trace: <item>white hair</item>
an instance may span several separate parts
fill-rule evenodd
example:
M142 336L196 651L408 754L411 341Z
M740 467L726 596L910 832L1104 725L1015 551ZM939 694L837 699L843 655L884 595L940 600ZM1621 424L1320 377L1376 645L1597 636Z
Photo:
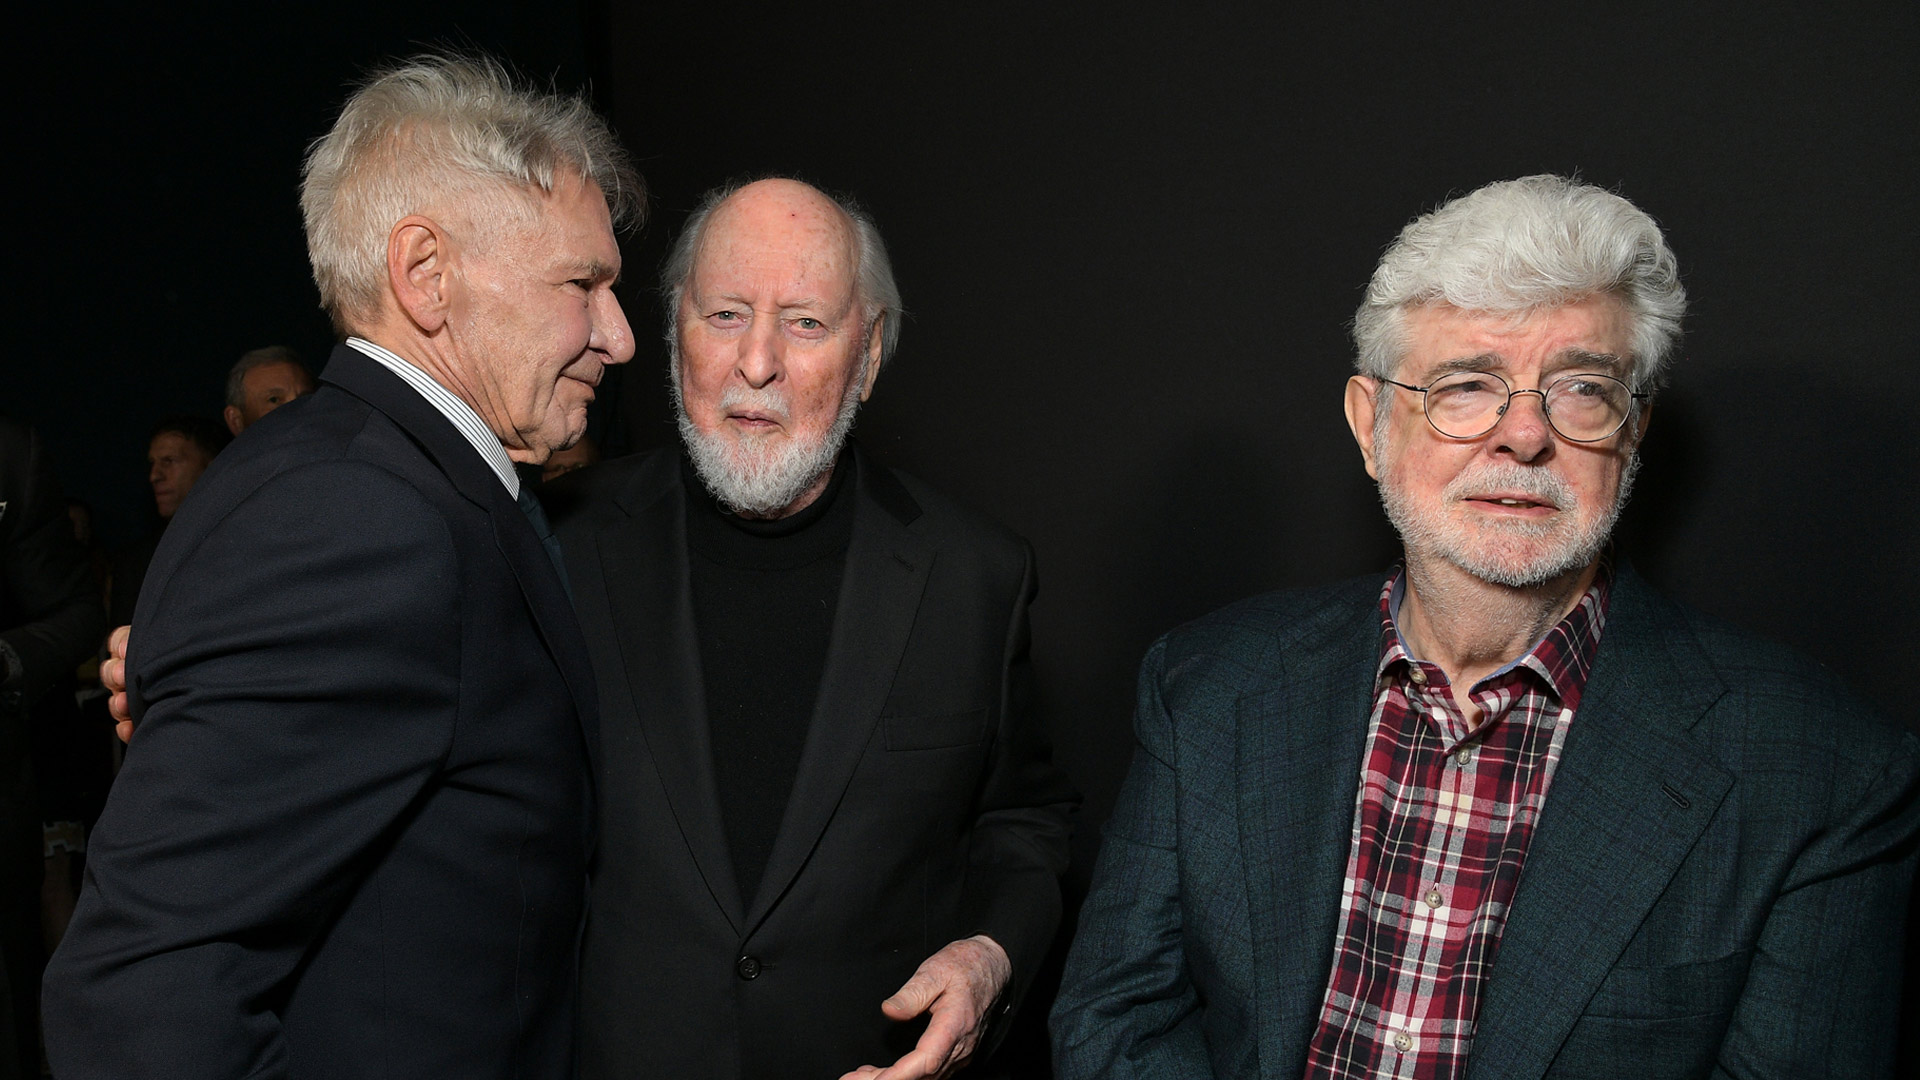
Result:
M1612 295L1624 303L1631 322L1633 374L1630 381L1638 391L1657 385L1679 337L1686 302L1675 259L1655 221L1623 197L1577 180L1551 174L1493 183L1447 203L1409 223L1381 257L1352 325L1359 373L1379 378L1393 378L1408 349L1404 320L1407 309L1443 303L1466 311L1519 314L1562 306L1599 295Z
M301 201L311 263L323 306L343 332L377 315L386 275L386 244L393 224L410 214L444 209L449 198L480 202L471 216L477 222L524 206L511 196L552 193L557 182L570 172L599 186L616 226L637 225L644 213L644 188L613 133L583 97L540 92L521 85L496 59L482 55L429 54L374 73L349 98L330 131L310 145L303 169Z
M883 318L880 361L883 366L893 358L899 340L903 311L900 292L894 277L887 248L872 217L852 199L814 189L847 216L856 235L856 295L861 307L862 342L868 339L874 320ZM794 178L771 175L730 182L705 193L687 220L663 265L661 287L665 311L664 333L670 348L677 347L679 310L707 226L714 211L742 189L761 180Z

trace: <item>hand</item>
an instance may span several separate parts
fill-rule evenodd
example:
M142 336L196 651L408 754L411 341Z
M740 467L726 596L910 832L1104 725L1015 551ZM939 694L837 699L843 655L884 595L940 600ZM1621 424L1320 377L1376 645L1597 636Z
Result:
M1003 948L984 934L951 943L923 962L904 986L882 1004L882 1011L894 1021L905 1021L928 1012L931 1021L914 1049L887 1068L866 1065L844 1075L840 1080L942 1080L966 1065L978 1044L986 1014L1009 980L1012 966Z
M99 672L102 685L110 692L108 706L110 714L116 721L115 731L123 743L130 739L133 727L126 689L125 660L131 627L124 625L113 630L108 639L109 657L101 663Z

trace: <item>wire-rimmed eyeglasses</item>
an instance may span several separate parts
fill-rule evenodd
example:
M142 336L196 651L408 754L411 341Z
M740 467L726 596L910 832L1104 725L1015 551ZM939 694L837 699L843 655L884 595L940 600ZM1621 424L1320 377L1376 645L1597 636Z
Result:
M1554 431L1567 441L1583 443L1602 441L1622 429L1631 414L1634 402L1648 399L1650 394L1634 392L1620 379L1597 373L1572 373L1555 378L1545 389L1513 390L1499 375L1477 371L1459 371L1442 376L1423 388L1383 378L1379 381L1424 395L1424 412L1431 426L1446 438L1475 439L1493 430L1518 394L1535 394L1542 399L1543 414Z

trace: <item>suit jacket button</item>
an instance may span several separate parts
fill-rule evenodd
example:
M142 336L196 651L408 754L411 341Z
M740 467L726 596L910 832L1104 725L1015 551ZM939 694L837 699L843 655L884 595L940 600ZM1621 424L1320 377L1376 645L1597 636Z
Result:
M751 981L757 978L761 971L761 963L757 958L750 955L745 955L738 958L736 962L736 974L742 981Z

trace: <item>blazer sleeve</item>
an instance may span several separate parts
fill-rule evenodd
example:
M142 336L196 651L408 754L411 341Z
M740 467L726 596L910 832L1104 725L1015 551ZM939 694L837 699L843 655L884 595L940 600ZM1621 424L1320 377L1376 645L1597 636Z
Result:
M1178 844L1177 761L1173 723L1161 694L1165 641L1155 644L1143 662L1135 720L1136 746L1131 765L1110 818L1051 1019L1056 1075L1063 1080L1122 1080L1139 1077L1210 1077L1212 1073L1201 1023L1200 1003L1183 948Z
M1902 934L1920 846L1920 738L1902 732L1893 755L1851 786L1804 792L1805 797L1829 800L1828 822L1796 858L1768 914L1714 1076L1769 1078L1891 1078L1902 989Z
M1008 1016L1016 1009L1053 940L1061 915L1060 879L1068 861L1072 819L1081 797L1062 771L1052 763L1050 748L1034 714L1029 646L1029 608L1038 587L1031 548L1022 543L1024 561L1018 591L1010 612L1003 655L999 716L987 775L978 800L972 834L966 904L978 933L985 934L1006 949L1013 973L997 1015ZM989 1031L983 1057L1007 1028L997 1023Z
M278 1077L289 1069L277 1017L302 960L429 782L450 748L459 690L461 631L455 547L447 520L419 491L385 470L361 463L333 462L301 467L275 477L232 508L184 554L163 549L135 623L129 662L138 726L89 851L88 876L77 913L45 979L46 1039L56 1072L69 1080L133 1076Z

